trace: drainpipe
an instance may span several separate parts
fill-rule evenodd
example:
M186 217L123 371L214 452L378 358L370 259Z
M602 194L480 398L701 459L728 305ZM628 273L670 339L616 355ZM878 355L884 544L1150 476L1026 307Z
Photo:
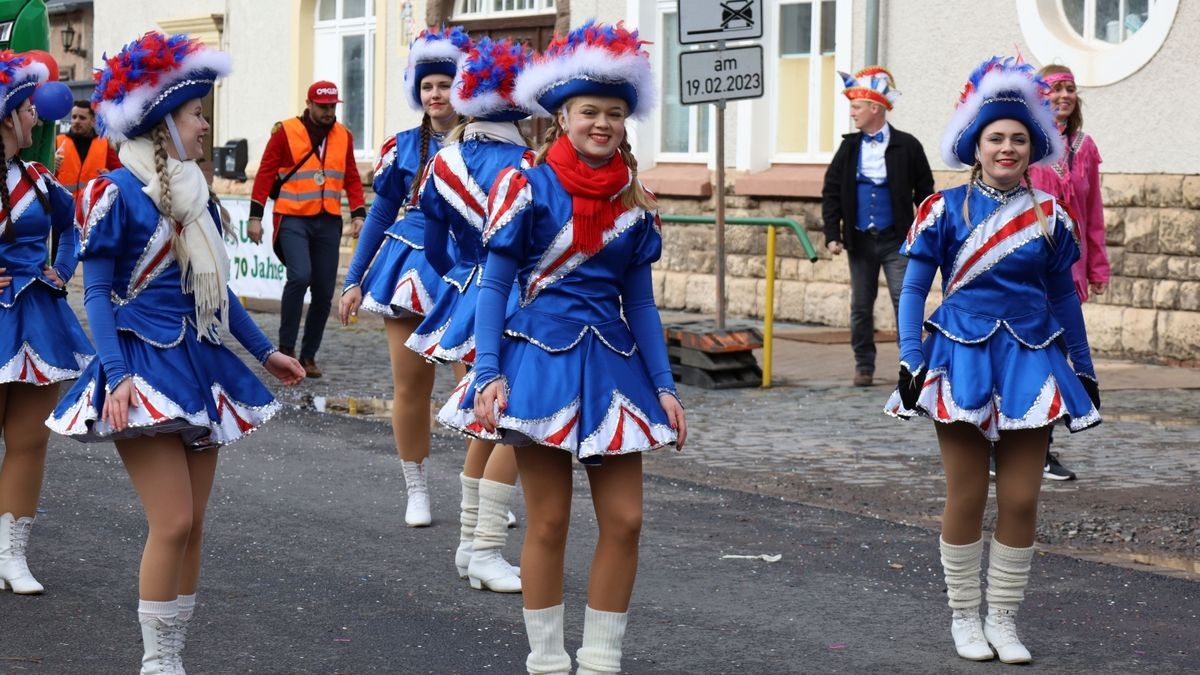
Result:
M865 55L864 67L879 64L879 26L880 0L867 0L866 5L865 34Z

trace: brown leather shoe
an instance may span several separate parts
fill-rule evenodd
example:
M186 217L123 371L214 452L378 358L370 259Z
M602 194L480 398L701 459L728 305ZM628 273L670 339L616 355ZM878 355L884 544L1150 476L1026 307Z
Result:
M282 354L289 357L295 358L295 352L294 348L283 347L279 347L278 351Z
M865 371L857 371L853 379L854 386L863 387L868 387L873 385L873 374Z
M319 378L323 376L323 373L315 362L315 359L311 358L301 358L300 362L303 367L308 378Z

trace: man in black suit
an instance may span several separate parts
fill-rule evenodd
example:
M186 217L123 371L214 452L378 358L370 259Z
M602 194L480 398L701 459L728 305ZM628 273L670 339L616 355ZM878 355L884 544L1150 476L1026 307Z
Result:
M873 313L882 268L896 313L907 260L898 252L911 224L915 207L934 191L933 176L923 148L916 138L889 125L885 117L898 93L890 73L877 65L851 75L840 73L846 85L845 94L850 100L850 115L858 131L845 135L825 175L822 197L822 210L827 249L835 256L845 251L849 260L851 281L851 342L855 357L855 386L872 385L876 359Z

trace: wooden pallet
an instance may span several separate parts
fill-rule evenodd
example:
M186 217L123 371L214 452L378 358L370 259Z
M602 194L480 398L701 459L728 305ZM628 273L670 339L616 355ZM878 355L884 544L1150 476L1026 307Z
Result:
M762 372L752 351L762 346L762 337L757 327L749 324L727 323L725 330L717 330L713 320L670 324L664 327L673 376L681 383L713 389L761 386Z

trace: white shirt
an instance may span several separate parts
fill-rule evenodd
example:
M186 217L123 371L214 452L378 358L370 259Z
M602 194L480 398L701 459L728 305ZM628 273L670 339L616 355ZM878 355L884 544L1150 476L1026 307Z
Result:
M869 142L864 139L861 144L860 153L860 159L861 175L878 185L887 183L887 176L884 155L890 139L890 126L886 121L878 133L883 134L883 140L879 142Z

